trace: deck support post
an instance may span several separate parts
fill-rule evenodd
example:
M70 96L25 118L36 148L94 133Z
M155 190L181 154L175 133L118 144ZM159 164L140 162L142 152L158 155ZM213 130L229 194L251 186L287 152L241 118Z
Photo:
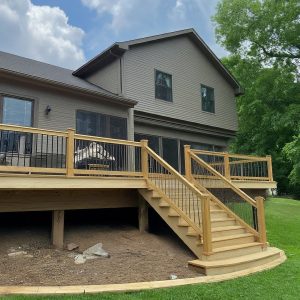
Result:
M271 155L267 155L266 158L267 158L267 162L268 176L270 182L274 181L273 180L273 176L272 163L272 159Z
M184 152L185 168L185 175L187 180L191 181L192 179L191 161L191 154L190 156L191 146L189 145L184 145Z
M64 210L56 210L52 212L52 243L54 247L59 249L63 249L64 241Z
M226 177L229 181L231 179L230 170L229 154L226 152L224 156L224 173L225 179Z
M139 141L141 142L141 170L143 174L144 178L148 179L149 169L148 157L148 153L146 148L148 145L148 140L143 140Z
M138 203L139 204L138 209L139 232L143 233L147 231L148 231L149 227L148 206L149 208L147 201L141 196L139 196Z
M263 244L264 248L267 244L266 230L265 219L264 202L264 198L260 196L256 197L255 197L257 208L257 216L258 226L259 238L259 242Z
M74 176L74 147L75 149L74 140L75 140L74 137L75 133L74 129L70 129L70 127L67 131L68 135L67 138L66 157L66 174L68 177L73 176Z
M203 254L204 256L208 256L212 254L213 253L212 248L212 240L211 225L210 206L210 197L205 196L201 200L201 204L202 222L203 242Z

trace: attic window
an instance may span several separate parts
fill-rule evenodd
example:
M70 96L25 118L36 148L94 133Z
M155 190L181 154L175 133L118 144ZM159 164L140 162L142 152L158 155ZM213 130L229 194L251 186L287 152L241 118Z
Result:
M172 75L156 70L155 71L155 96L158 100L159 99L171 102L173 101L172 96Z
M215 106L214 93L214 89L210 87L203 85L201 85L201 90L202 106L202 110L208 112L215 113Z

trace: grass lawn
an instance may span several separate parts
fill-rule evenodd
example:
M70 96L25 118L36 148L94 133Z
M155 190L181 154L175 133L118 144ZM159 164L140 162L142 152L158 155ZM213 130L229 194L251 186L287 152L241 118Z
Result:
M231 299L264 299L300 299L300 201L278 198L270 198L266 203L266 215L269 243L284 250L288 258L285 263L274 269L245 277L224 282L198 285L194 285L165 289L127 293L111 293L91 295L57 296L11 296L5 298L18 300L29 299L48 299L52 300L57 299L69 300L94 299L156 299L210 299L208 300L220 299L224 300Z

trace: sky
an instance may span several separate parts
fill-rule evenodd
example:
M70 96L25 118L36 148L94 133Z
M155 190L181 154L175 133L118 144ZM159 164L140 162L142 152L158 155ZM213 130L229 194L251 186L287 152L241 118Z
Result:
M0 51L8 52L71 69L75 69L117 41L121 41L193 27L219 58L224 56L228 53L215 42L214 27L211 17L215 12L215 8L218 0L0 0Z

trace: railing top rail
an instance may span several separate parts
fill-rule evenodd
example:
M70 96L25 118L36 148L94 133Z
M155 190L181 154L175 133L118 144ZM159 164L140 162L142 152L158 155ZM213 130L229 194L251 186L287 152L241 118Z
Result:
M203 166L217 177L218 177L223 181L227 183L235 192L239 194L242 198L253 206L256 207L256 202L249 196L233 184L232 182L222 175L208 164L205 162L200 158L198 156L191 152L191 158L195 160L198 163Z
M268 156L263 157L259 156L249 155L239 154L235 154L227 152L223 152L211 151L205 150L191 149L191 152L195 154L202 154L214 156L227 156L231 158L235 158L246 159L255 161L256 160L266 161Z
M60 131L44 129L14 125L2 124L0 124L0 130L6 131L10 131L28 133L41 134L55 136L68 137L68 132L66 131ZM86 135L76 134L74 135L75 139L78 139L90 141L102 142L114 144L119 144L132 146L141 147L141 143L139 142L131 141L127 140L115 139L102 137L92 136Z
M0 130L9 131L21 132L28 133L42 134L47 135L56 136L67 137L67 132L51 130L42 129L31 127L27 127L14 125L0 124Z
M207 195L201 192L196 188L195 188L193 184L192 184L176 170L166 162L155 152L150 148L147 146L146 145L146 149L148 153L149 154L162 164L164 168L165 168L170 172L174 174L180 181L194 192L200 197L203 198L203 197L207 197Z
M110 138L100 137L85 135L79 134L75 134L74 137L76 139L90 141L102 142L114 144L128 145L129 146L141 147L141 142L139 142L127 140L114 139Z

